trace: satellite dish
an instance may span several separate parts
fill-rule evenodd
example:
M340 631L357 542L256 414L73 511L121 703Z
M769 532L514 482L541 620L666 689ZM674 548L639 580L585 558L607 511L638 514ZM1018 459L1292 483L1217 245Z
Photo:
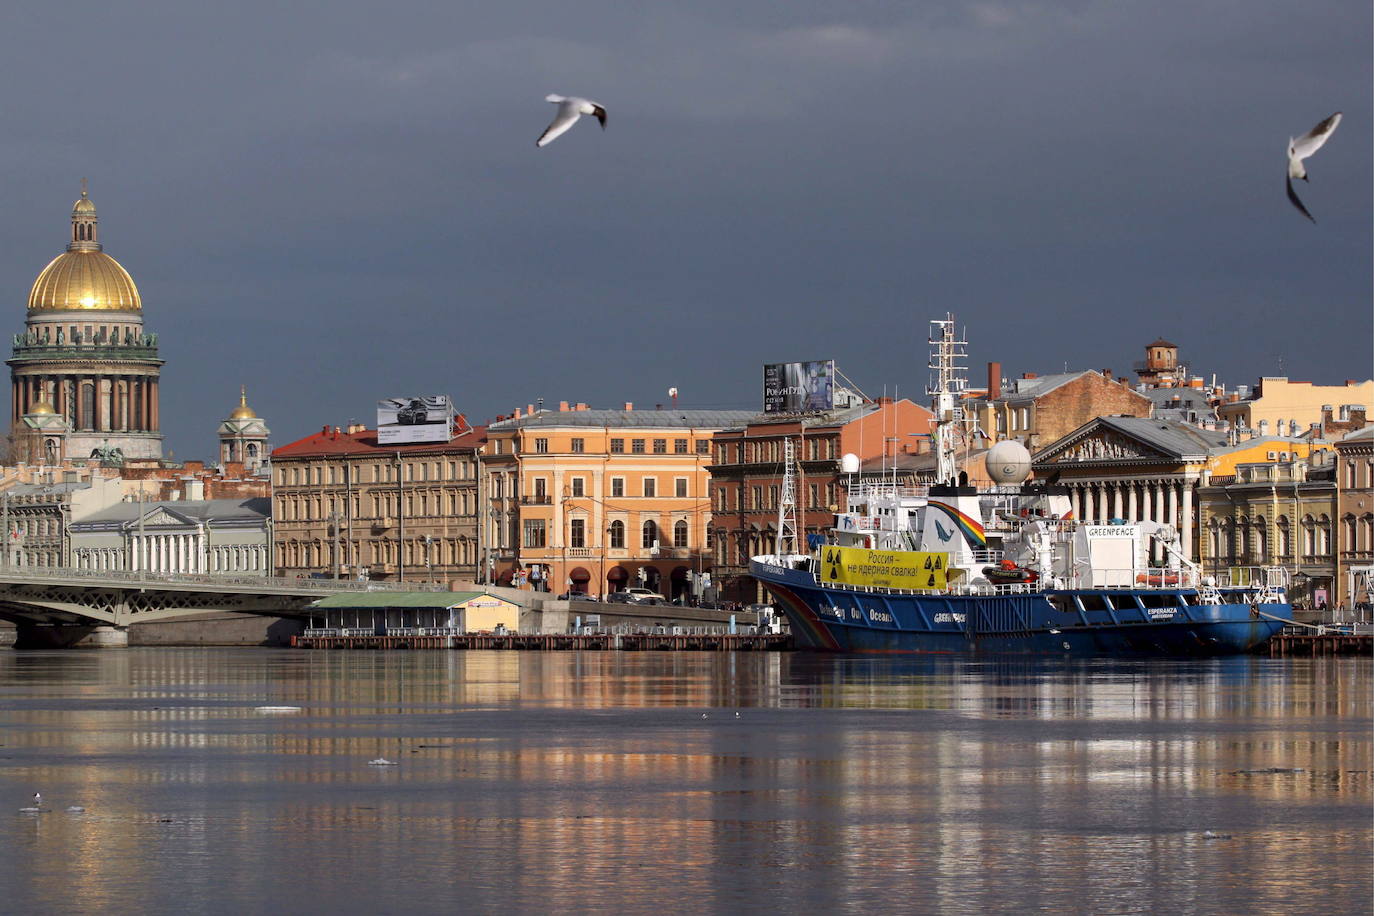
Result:
M847 474L853 474L858 472L860 468L860 460L858 456L852 453L845 453L841 459L841 472Z
M668 390L668 396L671 398L676 398L678 395L678 389L675 387L670 387Z

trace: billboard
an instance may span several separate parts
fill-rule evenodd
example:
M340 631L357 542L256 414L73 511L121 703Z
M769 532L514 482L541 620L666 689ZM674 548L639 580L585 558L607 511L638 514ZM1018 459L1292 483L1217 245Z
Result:
M935 589L942 590L947 589L948 552L898 552L834 546L824 546L822 550L822 559L819 577L821 582L866 587L880 587L913 590Z
M822 360L818 361L775 364L764 364L764 413L798 413L830 411L834 402L834 360Z
M432 442L447 442L451 437L451 425L452 409L449 399L445 394L425 397L410 397L383 399L378 402L377 417L378 445Z

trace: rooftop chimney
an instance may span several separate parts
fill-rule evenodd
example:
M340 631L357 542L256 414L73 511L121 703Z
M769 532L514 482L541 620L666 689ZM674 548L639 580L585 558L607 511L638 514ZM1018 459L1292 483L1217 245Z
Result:
M988 362L987 367L987 377L988 399L994 399L1000 396L1001 386L1001 366L1000 362Z
M625 402L623 409L625 411L633 411L634 407L633 402Z
M1038 378L1038 374L1033 372L1023 372L1022 378L1028 380L1032 380Z
M1113 371L1109 368L1105 368L1101 370L1101 373L1107 380L1111 380L1113 377Z
M559 412L569 412L569 402L565 401L559 401Z

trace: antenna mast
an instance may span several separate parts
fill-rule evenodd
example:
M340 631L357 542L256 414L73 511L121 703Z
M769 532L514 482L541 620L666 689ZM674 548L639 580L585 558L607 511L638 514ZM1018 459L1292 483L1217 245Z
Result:
M785 555L783 549L785 544L790 540L793 554L797 551L794 455L794 442L790 437L784 439L784 471L779 502L778 520L774 554L779 559Z
M965 375L967 354L967 341L956 332L952 313L947 313L945 320L930 320L930 379L927 393L932 399L932 408L935 414L934 445L936 456L936 478L938 483L949 483L957 477L956 449L957 443L952 427L964 421L963 395L966 385Z

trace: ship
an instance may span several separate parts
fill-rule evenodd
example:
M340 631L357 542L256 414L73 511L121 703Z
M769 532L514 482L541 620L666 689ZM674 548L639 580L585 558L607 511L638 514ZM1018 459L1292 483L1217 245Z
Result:
M859 653L1020 653L1126 656L1213 656L1253 652L1293 620L1284 567L1241 567L1210 576L1183 553L1176 528L1158 521L1076 520L1067 488L1030 480L1031 456L1015 439L998 442L987 452L986 464L992 487L973 488L957 463L957 442L968 441L972 416L964 411L966 343L948 315L931 322L930 393L935 413L932 434L937 483L919 486L861 476L858 457L845 455L840 468L846 479L845 505L826 534L811 537L799 551L795 517L795 460L787 442L774 553L751 557L750 574L764 586L786 618L798 648Z

